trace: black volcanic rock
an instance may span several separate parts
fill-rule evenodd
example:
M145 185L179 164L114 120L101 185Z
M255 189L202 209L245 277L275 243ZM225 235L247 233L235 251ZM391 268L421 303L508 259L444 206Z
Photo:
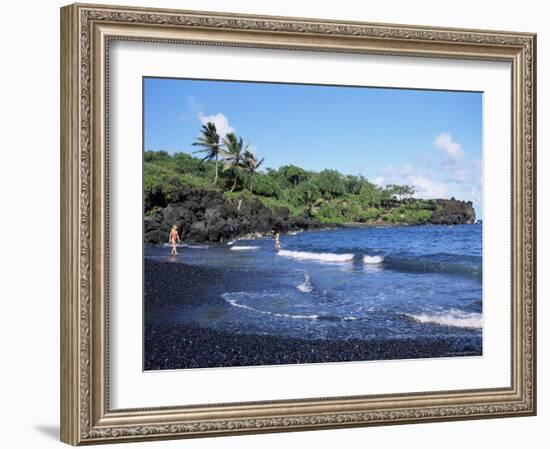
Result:
M168 203L161 197L150 197L146 202L146 206L155 203L150 209L146 209L144 221L144 244L157 244L167 242L171 227L176 223L182 240L196 243L209 242L223 242L247 235L267 235L276 230L284 233L289 231L310 230L335 226L320 222L306 214L291 217L288 208L280 206L269 209L256 197L244 198L230 201L226 199L221 191L182 187L174 192ZM424 208L433 209L433 214L427 223L443 225L475 223L475 213L471 202L439 199L430 204L423 204ZM399 201L393 200L392 205L399 205ZM408 203L416 201L411 198Z
M268 234L277 229L283 232L302 229L313 229L327 226L320 222L305 216L290 218L288 207L277 207L272 210L266 207L261 201L254 197L230 201L226 200L221 192L212 190L186 188L180 190L173 196L181 202L170 202L162 208L160 200L152 209L147 211L144 221L144 239L146 244L155 244L167 242L171 227L176 224L179 230L181 240L193 242L221 242L231 240L237 237L249 234Z
M458 201L453 198L449 200L441 199L436 200L436 210L434 211L429 223L433 224L446 225L471 224L475 222L475 211L472 202Z
M206 224L206 222L202 221L198 221L193 223L190 228L187 234L186 239L192 242L202 242L207 240L208 236L208 230Z

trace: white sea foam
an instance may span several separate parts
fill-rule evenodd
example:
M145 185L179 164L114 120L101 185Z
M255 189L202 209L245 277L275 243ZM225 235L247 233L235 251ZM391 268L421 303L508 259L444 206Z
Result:
M466 328L479 329L483 327L483 323L482 314L478 313L467 313L454 309L446 313L428 314L410 314L409 317L421 323L435 323L444 326L448 326Z
M237 246L235 245L230 248L231 250L238 251L255 250L259 248L259 246Z
M297 288L300 291L304 293L309 293L313 291L313 287L310 276L306 273L304 273L304 278L303 282L298 285Z
M323 262L348 262L352 260L354 256L353 254L345 254L323 253L318 253L298 251L282 250L278 251L279 256L287 257L300 260L313 260Z
M379 264L383 262L384 258L383 256L370 256L366 255L364 256L363 257L363 262L366 264Z
M229 297L236 294L235 293L231 294L231 293L227 294L222 294L222 298L230 304L235 307L241 308L253 311L257 313L269 315L279 317L295 319L300 319L317 320L319 317L319 315L295 315L282 313L272 312L262 310L240 303L234 298Z
M305 231L302 230L298 230L296 231L292 231L287 233L287 235L293 236L301 233Z

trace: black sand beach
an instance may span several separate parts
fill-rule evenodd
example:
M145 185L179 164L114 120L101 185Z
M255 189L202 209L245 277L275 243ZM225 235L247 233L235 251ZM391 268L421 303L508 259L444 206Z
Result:
M220 332L195 323L188 323L180 317L182 309L207 302L218 301L221 294L232 289L236 289L246 281L241 271L237 277L231 268L225 269L206 268L176 263L152 261L145 259L145 284L144 307L145 316L144 329L144 370L268 365L379 360L481 355L482 345L480 336L454 337L449 336L402 338L331 340L320 339L310 340L280 336L249 334L244 329L242 334ZM252 279L258 275L253 272L246 275Z

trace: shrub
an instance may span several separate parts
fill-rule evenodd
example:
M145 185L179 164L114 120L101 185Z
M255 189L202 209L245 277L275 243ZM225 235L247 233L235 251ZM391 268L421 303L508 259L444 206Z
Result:
M252 184L252 192L258 195L269 197L274 197L278 198L281 193L281 189L277 181L270 176L264 175L257 175L253 177Z
M316 184L324 198L329 199L337 197L343 195L345 192L345 187L343 179L341 174L334 170L330 170L326 169L316 174L311 180Z

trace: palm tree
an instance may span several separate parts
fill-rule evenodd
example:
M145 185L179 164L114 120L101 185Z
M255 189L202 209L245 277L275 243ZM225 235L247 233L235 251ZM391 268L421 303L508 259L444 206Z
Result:
M245 168L250 177L250 184L249 188L252 192L253 176L264 161L263 157L259 162L255 155L251 151L247 150L244 153L244 162Z
M208 122L207 124L203 124L200 135L192 145L201 147L203 148L193 153L206 153L202 161L215 159L215 173L214 184L216 184L218 179L218 165L219 157L222 151L220 143L220 137L213 122Z
M230 191L233 192L236 187L239 171L246 169L244 156L247 151L248 145L243 149L244 143L242 137L238 137L233 133L229 133L223 138L224 152L223 150L224 162L224 171L229 170L232 172L234 178L233 185Z

